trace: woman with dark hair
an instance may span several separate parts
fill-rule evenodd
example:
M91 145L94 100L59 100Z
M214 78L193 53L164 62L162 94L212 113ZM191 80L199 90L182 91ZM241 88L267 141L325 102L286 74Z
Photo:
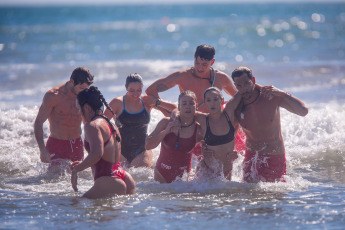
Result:
M155 108L161 111L166 115L170 115L172 111L176 108L176 105L156 98L152 96L142 95L143 85L142 77L136 73L135 74L131 74L127 77L125 86L127 91L126 95L115 98L109 103L110 107L114 112L113 115L108 108L105 112L104 115L110 119L114 118L122 136L121 147L122 147L121 151L122 155L125 159L121 158L121 162L125 162L130 167L152 167L152 159L153 155L151 150L145 149L145 141L147 134L148 125L150 121L150 113L152 108Z
M222 173L226 179L231 180L233 162L237 157L237 153L235 150L235 139L239 124L235 117L234 112L241 100L241 96L237 93L229 102L227 102L224 109L223 108L224 99L219 89L215 87L210 87L204 91L204 104L208 107L209 114L197 113L196 119L201 126L203 135L202 148L203 158L198 167L198 173L197 175L208 178L219 177Z
M197 105L195 94L191 91L184 91L179 95L178 104L179 115L173 120L166 117L161 120L153 132L146 138L146 148L151 149L156 148L161 142L160 154L154 170L154 179L161 183L170 183L183 176L184 172L190 172L191 166L192 150L197 142L202 138L200 127L195 121L195 113Z
M77 173L91 166L94 179L94 185L82 196L91 199L115 195L134 194L135 188L135 183L131 175L124 170L119 162L121 145L120 144L121 138L117 129L103 114L103 104L111 111L111 109L100 92L97 87L91 86L90 88L85 90L78 94L77 98L84 124L85 141L84 146L89 155L81 162L80 161L72 163L71 181L73 189L77 192Z

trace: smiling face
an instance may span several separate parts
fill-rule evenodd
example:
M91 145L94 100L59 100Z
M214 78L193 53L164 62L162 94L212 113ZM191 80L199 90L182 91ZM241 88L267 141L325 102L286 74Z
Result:
M255 85L254 81L249 78L247 74L248 73L243 73L241 76L237 77L234 78L234 83L238 91L243 98L243 99L247 100L251 98L253 95Z
M142 93L143 87L142 83L138 82L133 82L129 83L127 88L126 89L128 93L127 95L135 99L141 98L140 97Z
M219 93L220 92L218 92L214 90L207 91L204 97L204 102L208 109L210 113L216 113L221 111L221 107L223 102L223 99Z

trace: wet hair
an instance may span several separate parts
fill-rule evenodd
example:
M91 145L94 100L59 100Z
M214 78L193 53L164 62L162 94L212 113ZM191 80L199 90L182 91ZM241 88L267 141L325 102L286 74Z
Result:
M236 81L234 80L237 76L238 77L242 76L242 74L247 74L248 77L251 81L253 78L252 70L250 68L243 66L241 66L237 68L232 72L231 78L232 76L233 81Z
M93 79L94 77L87 68L83 67L78 67L73 70L73 71L70 78L71 79L74 81L74 86L79 85L77 84L82 84L86 83L89 85L91 85L93 83Z
M214 47L207 45L199 45L196 49L194 56L195 59L197 59L197 57L200 57L200 59L205 59L203 60L211 61L213 60L215 55L215 51Z
M204 101L205 99L206 93L210 91L214 91L218 93L220 98L223 99L223 96L220 90L216 87L211 87L207 88L204 92L204 96L203 94Z
M195 101L197 101L196 96L194 92L189 90L185 90L187 91L183 91L182 94L181 92L178 98L178 106L180 103L180 99L184 96L189 95L193 97Z
M77 95L77 99L79 104L82 109L85 104L88 104L95 112L95 116L99 115L105 119L111 127L112 131L116 133L116 139L119 143L121 141L120 136L117 131L117 130L107 117L103 116L103 105L104 105L110 110L113 115L115 115L115 114L109 105L104 98L102 94L98 89L98 88L94 86L90 86L90 87L84 90Z
M130 83L137 82L141 83L143 86L143 81L141 76L137 73L132 74L128 75L126 79L126 83L125 85L126 89L127 89Z

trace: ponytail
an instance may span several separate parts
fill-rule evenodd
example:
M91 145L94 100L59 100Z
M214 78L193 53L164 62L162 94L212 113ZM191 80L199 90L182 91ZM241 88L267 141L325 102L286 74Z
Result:
M117 142L121 142L121 139L119 133L112 123L111 123L109 119L103 115L103 105L104 105L111 111L114 116L115 114L109 105L104 98L104 97L97 87L93 86L88 87L90 88L84 90L78 94L77 98L80 106L82 107L84 104L88 104L95 112L95 116L100 116L105 119L108 123L112 130L112 132L116 134L115 138Z
M119 134L117 130L107 117L103 115L100 116L102 117L109 123L111 128L112 128L112 130L116 135L115 139L116 139L117 142L121 142L121 139ZM106 108L110 110L113 115L115 116L115 114L109 105L106 101L101 92L99 92L99 97L102 102L106 107Z

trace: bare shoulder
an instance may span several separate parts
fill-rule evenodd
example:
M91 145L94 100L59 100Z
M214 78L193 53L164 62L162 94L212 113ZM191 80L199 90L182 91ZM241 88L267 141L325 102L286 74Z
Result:
M43 102L46 103L54 103L58 102L65 96L65 92L63 90L63 86L65 85L59 85L47 91L44 96Z
M98 132L98 131L100 128L102 124L100 120L99 122L99 119L95 119L97 120L94 120L90 122L85 123L84 126L85 132Z
M183 79L191 74L192 74L191 68L186 68L188 69L180 70L175 72L168 76L176 78L178 80Z
M198 111L195 113L196 121L201 125L205 123L205 118L206 120L207 115L208 114L204 113Z
M109 104L111 107L116 107L120 105L122 106L123 100L123 96L118 96L120 97L116 97L111 100Z
M231 80L229 76L229 75L226 74L226 73L219 70L215 70L216 72L216 76L219 80L224 81L226 81Z

